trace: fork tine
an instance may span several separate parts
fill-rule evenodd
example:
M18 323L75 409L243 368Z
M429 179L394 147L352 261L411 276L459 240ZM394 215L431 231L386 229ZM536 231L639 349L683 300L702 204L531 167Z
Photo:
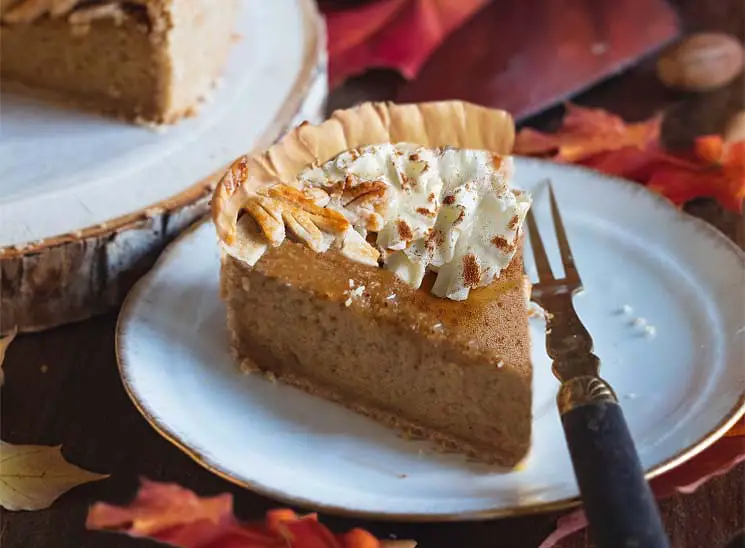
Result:
M576 268L563 223L559 211L552 185L548 184L551 209L554 226L563 266L565 271L565 279L570 282L580 282L579 274Z
M533 214L532 209L529 209L526 218L529 234L531 246L540 282L545 283L553 280L553 276L549 261Z

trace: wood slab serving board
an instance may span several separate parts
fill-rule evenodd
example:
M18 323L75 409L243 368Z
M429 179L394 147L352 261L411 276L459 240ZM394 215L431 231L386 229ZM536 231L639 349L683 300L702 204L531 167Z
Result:
M199 115L160 132L6 93L2 96L2 128L0 144L0 334L17 327L19 331L35 331L86 318L118 305L136 278L145 272L164 245L184 228L206 213L211 192L224 167L245 151L266 147L291 127L305 120L317 121L322 115L327 93L325 30L313 0L273 0L269 3L246 0L235 26L239 38L232 52L221 85Z
M679 33L678 19L673 9L662 0L494 0L443 43L428 61L417 78L401 90L398 100L407 102L449 99L459 99L508 110L519 120L557 103L603 79L620 71L674 39Z

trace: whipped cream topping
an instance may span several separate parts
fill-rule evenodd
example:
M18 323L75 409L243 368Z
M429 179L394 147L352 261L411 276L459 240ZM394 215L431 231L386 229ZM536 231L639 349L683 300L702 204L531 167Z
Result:
M346 151L321 166L313 166L300 173L297 180L303 188L323 190L327 197L322 206L338 211L364 240L372 232L383 266L414 287L419 287L427 270L436 271L437 275L432 291L435 295L456 300L466 300L471 289L488 285L510 264L517 246L517 237L531 202L526 193L510 188L509 183L513 170L512 158L484 151L454 148L430 149L406 143L384 143Z

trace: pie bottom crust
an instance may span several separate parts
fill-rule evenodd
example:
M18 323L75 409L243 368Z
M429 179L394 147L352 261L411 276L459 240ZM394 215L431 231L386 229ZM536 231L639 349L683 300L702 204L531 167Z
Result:
M262 369L242 350L248 345L239 343L234 340L233 345L234 354L239 363L240 369L245 373L253 374L260 373L273 382L279 382L299 389L309 394L341 405L357 413L370 418L400 433L403 437L413 440L427 440L435 444L432 450L443 453L453 453L466 455L480 462L492 463L510 467L517 466L510 460L505 460L491 450L486 450L464 440L456 438L439 431L415 423L391 412L362 404L346 398L332 389L324 387L309 380L297 376L291 373L275 373L270 369Z

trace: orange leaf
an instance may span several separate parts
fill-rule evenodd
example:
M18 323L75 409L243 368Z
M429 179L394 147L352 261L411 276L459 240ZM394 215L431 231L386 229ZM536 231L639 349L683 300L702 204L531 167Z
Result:
M561 126L555 134L542 133L531 129L522 129L516 138L515 153L548 157L560 161L574 162L603 172L636 181L663 195L679 206L699 197L715 198L723 207L741 213L745 192L745 141L725 142L721 136L709 135L698 138L690 152L683 155L674 155L664 152L659 145L660 118L636 124L627 124L619 117L600 109L591 109L569 104Z
M279 529L282 538L286 541L288 545L294 548L343 548L338 539L324 526L317 521L314 516L307 516L291 521L287 521L281 522Z
M695 162L680 161L657 169L647 183L650 188L664 195L676 204L681 205L693 199L701 197L710 197L715 199L724 207L736 212L741 212L745 193L745 141L727 144L723 144L719 136L706 136L698 139L694 146Z
M343 535L343 542L345 547L350 548L378 548L380 545L379 541L367 531L358 528L351 530L347 533Z
M520 131L516 136L514 154L547 156L560 161L576 162L600 153L632 147L643 149L650 147L656 147L659 139L661 118L655 117L644 122L628 124L619 117L601 109L586 108L568 103L562 125L556 133L548 134L527 128Z
M267 529L273 532L279 532L282 523L298 519L297 513L289 509L275 509L267 512L265 518L265 522ZM312 514L313 519L316 519L315 514Z
M330 80L332 86L339 84L345 79L372 67L386 67L398 70L407 78L413 78L429 56L444 39L448 35L482 7L489 0L379 0L346 9L326 9L325 15L327 24Z
M175 484L166 484L144 480L131 506L123 508L101 503L96 504L89 510L87 526L91 528L104 529L120 529L135 536L151 536L162 531L192 523L204 521L219 524L232 522L232 495L225 494L210 498L201 498L192 492Z
M385 544L366 532L354 529L345 535L335 535L319 522L315 514L299 516L289 509L279 509L268 511L264 524L247 524L239 522L233 514L231 494L203 498L180 486L144 480L135 499L129 506L119 507L97 502L89 511L86 526L90 529L115 531L138 537L145 537L184 548L384 548Z
M721 163L724 152L724 143L722 137L717 135L708 135L697 138L694 147L695 154L703 160L713 164Z
M724 144L722 159L722 166L727 177L730 181L735 193L742 197L743 187L745 187L745 140Z
M680 206L691 200L702 197L716 198L723 207L738 212L742 210L742 203L745 198L745 172L741 158L745 157L745 142L725 146L719 151L716 140L707 137L705 141L698 141L691 157L674 156L650 147L644 150L630 147L598 154L577 162L584 166L639 182L658 192Z

